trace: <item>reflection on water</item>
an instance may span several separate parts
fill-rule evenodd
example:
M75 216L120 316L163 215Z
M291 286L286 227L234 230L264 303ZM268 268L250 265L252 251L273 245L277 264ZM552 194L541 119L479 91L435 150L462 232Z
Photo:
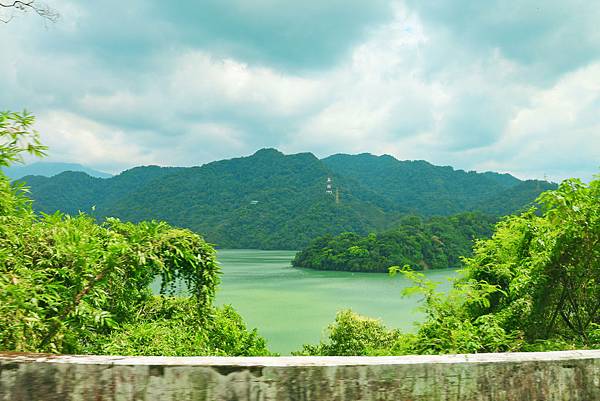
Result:
M401 298L402 289L411 284L401 276L391 277L385 274L368 273L330 272L292 268L290 262L294 255L294 251L219 250L217 255L222 268L222 282L216 296L216 305L232 304L243 316L249 327L256 327L268 341L269 349L284 354L300 349L302 344L319 342L327 325L334 320L336 311L349 308L361 314L381 319L389 326L413 331L413 323L423 317L418 310L418 297ZM427 271L427 276L432 280L442 282L442 288L449 288L448 279L457 275L455 270Z

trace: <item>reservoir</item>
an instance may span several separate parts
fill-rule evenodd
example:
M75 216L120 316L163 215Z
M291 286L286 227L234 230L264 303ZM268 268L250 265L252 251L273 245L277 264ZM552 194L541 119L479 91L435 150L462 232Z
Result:
M241 314L249 328L257 328L260 334L267 339L269 350L285 355L302 348L303 343L317 343L326 337L326 327L333 322L337 311L348 309L363 315L380 319L388 326L414 332L414 322L423 319L423 313L419 311L420 296L402 298L402 289L412 285L401 275L394 277L379 273L360 273L299 269L291 266L291 261L295 255L295 251L227 250L218 250L218 260L222 269L221 282L216 297L216 305L231 304ZM439 289L447 289L451 286L449 280L457 276L457 270L433 270L426 272L428 278L441 284Z

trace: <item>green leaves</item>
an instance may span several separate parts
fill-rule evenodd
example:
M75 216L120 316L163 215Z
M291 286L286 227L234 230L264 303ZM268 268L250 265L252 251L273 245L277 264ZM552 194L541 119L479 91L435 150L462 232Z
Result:
M0 113L0 167L9 165L16 162L22 162L22 153L27 153L36 156L43 156L47 148L40 143L39 134L31 128L36 118L26 111L20 113L4 111Z
M437 292L435 284L408 266L395 265L389 268L390 274L401 273L415 284L404 295L422 294L427 317L414 336L395 334L399 341L373 354L425 354L553 350L600 347L600 176L587 185L578 180L568 180L562 183L557 190L544 193L537 200L544 212L540 215L533 209L518 216L507 217L496 225L495 232L490 239L477 241L472 256L464 259L463 277L455 282L452 290L447 293ZM313 354L327 354L335 344L336 352L363 353L367 348L357 348L350 343L334 339L335 330L344 330L345 339L359 336L357 323L347 324L336 320L328 341L317 346L306 346L304 351Z
M0 199L4 200L0 215L0 329L0 349L18 351L83 352L90 344L118 329L134 319L138 310L151 296L149 285L155 276L161 275L165 291L179 280L186 282L193 297L195 308L192 318L200 325L212 316L212 301L219 278L214 249L199 236L187 230L175 229L162 222L124 223L116 219L110 219L99 225L90 217L82 214L73 217L57 213L50 215L37 216L30 212L22 213L23 205L16 190L8 185L6 179L0 176Z
M355 233L343 233L335 237L329 236L319 237L297 254L293 261L294 266L326 270L360 271L367 272L387 272L389 266L409 265L416 270L456 267L461 266L461 256L470 256L473 240L491 235L491 232L495 218L477 213L465 213L447 217L435 217L425 220L415 216L404 216L395 228L381 233L362 236Z
M121 329L111 332L109 336L100 338L88 348L88 352L101 354L136 355L191 356L200 355L235 355L252 356L269 355L265 342L255 331L248 330L239 314L229 306L211 309L211 321L201 326L197 320L196 307L192 298L154 296L149 299L140 310L135 319L125 324Z
M59 213L38 216L32 213L25 198L0 175L0 310L0 350L32 352L81 353L112 353L146 355L159 353L166 355L268 355L264 340L254 331L248 330L239 315L229 307L215 309L212 302L220 277L214 249L199 236L188 230L174 228L163 222L152 221L133 224L111 218L100 224L84 213L73 217ZM189 298L170 298L152 295L149 285L157 275L161 277L163 295L171 291L177 283L184 282L191 293Z
M27 189L20 184L12 185L0 171L0 350L63 353L124 352L136 354L152 354L157 351L179 355L220 354L259 355L267 354L264 340L254 331L248 331L237 313L230 308L216 309L211 304L219 281L219 270L214 249L198 235L188 230L174 228L163 222L150 221L133 224L110 218L101 224L85 214L71 216L60 213L36 215L31 211L31 202L26 196ZM24 153L41 156L46 148L40 144L38 133L31 128L35 118L26 112L21 113L1 112L0 117L0 167L21 161ZM157 275L161 277L163 295L183 280L191 294L190 298L170 300L152 295L148 286ZM166 317L164 309L178 311Z
M400 332L396 330L390 330L383 325L381 321L369 318L356 314L350 310L344 310L337 314L335 322L328 327L329 337L328 342L322 342L318 345L305 345L302 351L296 353L299 355L327 355L331 356L340 355L369 355L378 354L393 347L397 343L402 342L402 337Z

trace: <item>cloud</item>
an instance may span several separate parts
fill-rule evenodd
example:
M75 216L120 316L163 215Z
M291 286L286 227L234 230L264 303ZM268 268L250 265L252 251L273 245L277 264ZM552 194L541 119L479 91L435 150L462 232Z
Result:
M569 176L578 176L588 180L594 172L597 173L600 168L600 62L584 67L562 77L553 87L536 93L532 98L530 107L520 110L511 122L499 149L503 149L505 154L511 155L509 160L512 168L524 175L535 166L538 176L545 175L556 180Z
M59 28L53 32L57 40L50 44L54 52L91 52L109 68L115 65L122 67L129 65L143 66L155 52L181 47L202 48L218 57L242 59L252 63L266 64L290 70L322 68L336 63L374 26L391 18L391 6L388 0L329 0L325 2L318 0L291 2L284 0L206 0L202 1L182 0L175 3L159 0L128 0L126 4L117 0L83 3L72 0L60 0L56 5L70 29Z
M324 81L328 83L328 102L319 110L304 120L284 147L297 152L304 148L322 149L320 153L345 151L350 152L360 152L374 147L385 148L382 144L392 144L406 137L413 136L433 128L436 103L440 95L436 83L427 82L420 75L419 49L426 39L420 30L419 21L399 7L395 11L395 19L373 31L369 38L354 49L347 62L324 74Z
M112 171L141 164L190 165L254 152L259 147L273 146L289 152L311 151L321 156L339 152L390 153L402 159L422 159L467 169L508 171L524 178L548 176L557 180L575 174L588 178L598 170L600 110L597 84L600 80L600 31L595 26L600 6L575 0L568 2L549 1L540 6L530 2L402 1L310 1L291 3L281 0L180 2L130 1L83 2L55 0L62 17L59 23L47 26L31 16L0 27L0 40L3 45L0 66L0 106L11 109L28 108L39 116L39 127L56 160L75 161Z
M152 164L153 160L150 152L138 144L131 142L129 134L115 127L107 126L68 112L51 112L39 114L37 126L41 132L51 132L51 135L44 136L44 142L49 148L49 159L59 161L67 160L113 171L123 169L131 166L131 160L135 160L139 164Z
M550 0L542 2L519 0L509 2L498 0L479 2L464 0L443 0L432 2L413 0L406 0L407 5L421 16L429 33L438 36L438 40L458 45L473 54L481 54L495 48L506 58L529 68L527 79L548 83L560 75L581 67L595 60L600 46L600 32L597 28L597 22L600 18L600 3L581 0Z
M318 95L319 81L291 75L286 75L265 67L253 67L234 59L219 59L201 51L191 51L183 54L175 61L172 72L168 77L168 91L173 95L183 99L179 107L186 108L188 113L211 113L228 106L235 114L260 114L264 117L271 116L287 117L303 112Z
M196 1L180 1L175 5L162 1L151 1L152 7L172 24L170 31L178 41L187 45L205 49L218 56L242 59L252 63L267 64L289 70L321 68L334 64L351 50L352 46L361 40L371 27L391 18L391 3L385 0L327 0L309 0L294 2L283 0L234 0L226 2L218 0L205 0L200 7Z

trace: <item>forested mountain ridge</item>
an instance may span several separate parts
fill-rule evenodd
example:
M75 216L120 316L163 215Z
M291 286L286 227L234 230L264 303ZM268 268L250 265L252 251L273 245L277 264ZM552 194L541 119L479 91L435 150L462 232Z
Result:
M110 208L112 204L136 191L149 185L152 181L161 179L182 169L178 168L151 166L133 168L109 179L103 179L90 176L83 172L66 171L52 177L34 176L23 177L21 181L26 182L29 187L32 197L35 201L34 205L35 209L47 213L52 213L57 210L70 214L76 214L80 211L91 213L92 209L105 210Z
M537 194L546 190L556 188L556 185L541 181L522 181L510 175L491 172L479 173L471 171L456 170L449 166L436 166L422 160L410 161L400 161L389 155L376 156L365 153L356 155L338 154L327 157L323 161L333 172L344 175L355 180L363 186L385 194L391 202L403 209L402 211L424 215L449 215L473 210L502 215L513 212L536 198ZM503 201L495 202L499 197ZM504 201L509 201L508 207Z
M109 179L96 179L81 173L66 172L51 178L26 176L23 180L30 186L35 209L47 213L59 210L73 214L81 210L100 218L113 216L132 221L158 219L202 233L207 240L224 248L300 249L317 236L351 231L361 235L390 228L406 213L426 215L446 215L478 209L497 216L510 213L533 201L538 194L554 184L521 181L511 176L492 173L476 173L435 166L423 161L401 162L390 156L354 155L336 155L320 160L311 153L286 155L274 149L263 149L250 156L212 162L199 167L171 168L153 166L137 167ZM332 177L334 194L326 194L325 185L328 177ZM339 190L339 204L335 201Z

